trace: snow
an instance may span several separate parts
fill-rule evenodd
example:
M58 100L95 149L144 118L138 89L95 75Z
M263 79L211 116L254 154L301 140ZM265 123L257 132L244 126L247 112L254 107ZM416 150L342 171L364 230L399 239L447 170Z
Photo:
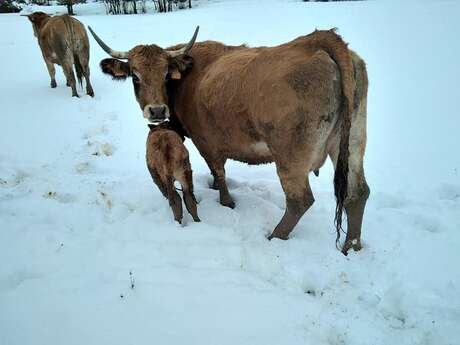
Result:
M57 73L58 89L50 89L48 75L29 21L17 15L0 15L1 116L0 143L0 345L81 344L357 344L459 344L460 315L460 219L460 157L457 152L460 120L457 108L460 48L458 18L460 4L454 1L387 1L336 3L307 3L291 1L200 1L196 8L172 13L131 16L99 16L94 4L82 5L78 19L90 26L116 50L128 49L136 44L154 42L164 47L189 40L196 25L201 25L199 40L214 39L230 44L275 45L318 28L338 27L342 36L367 62L370 82L368 106L368 143L365 167L371 191L363 226L363 250L345 257L334 247L332 169L328 162L317 177L309 177L316 201L287 241L264 239L282 217L285 201L273 164L254 167L231 161L226 166L229 188L238 206L233 210L218 205L218 192L207 188L211 180L208 169L191 142L187 141L191 156L200 223L194 223L187 214L184 227L175 223L168 205L149 177L144 161L147 128L129 82L114 82L99 71L98 62L106 56L91 38L91 69L95 97L72 98L60 69Z

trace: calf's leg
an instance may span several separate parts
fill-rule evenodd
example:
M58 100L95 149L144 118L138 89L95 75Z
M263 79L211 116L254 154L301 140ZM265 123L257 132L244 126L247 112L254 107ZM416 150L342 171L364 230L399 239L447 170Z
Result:
M149 166L147 162L148 169L152 178L152 179L157 186L158 187L165 198L168 198L168 194L167 189L160 176L155 168Z
M169 177L168 176L166 185L169 204L173 212L174 218L177 222L181 223L182 221L183 215L182 204L182 200L179 195L175 189L174 185L174 181L173 177Z
M184 180L183 182L181 181L182 188L184 200L187 209L190 214L195 222L200 222L197 211L197 204L196 199L193 192L193 188L192 171L190 170L186 170L184 174Z

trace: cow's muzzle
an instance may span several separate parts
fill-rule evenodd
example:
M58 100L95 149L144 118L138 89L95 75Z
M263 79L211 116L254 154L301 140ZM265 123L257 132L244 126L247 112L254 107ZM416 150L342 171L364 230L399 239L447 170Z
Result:
M168 106L164 104L160 105L156 105L148 104L144 109L143 114L144 118L146 118L149 122L154 123L159 123L164 121L168 119L170 115Z

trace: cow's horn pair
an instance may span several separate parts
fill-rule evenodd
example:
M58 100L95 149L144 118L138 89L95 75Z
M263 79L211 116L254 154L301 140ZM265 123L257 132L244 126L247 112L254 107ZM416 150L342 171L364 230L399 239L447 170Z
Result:
M92 29L91 27L88 27L90 31L94 38L104 51L114 58L123 59L128 59L128 52L122 52L113 50L102 41ZM199 29L198 25L193 36L186 46L180 49L171 51L166 51L167 54L172 57L176 57L182 55L187 54L194 44L196 40Z

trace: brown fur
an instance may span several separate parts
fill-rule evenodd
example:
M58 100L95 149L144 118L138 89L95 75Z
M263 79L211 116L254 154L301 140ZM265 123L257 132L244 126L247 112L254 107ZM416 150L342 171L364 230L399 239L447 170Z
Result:
M364 62L350 50L335 30L315 32L278 46L251 48L244 46L229 46L216 42L208 41L195 44L186 58L193 58L193 65L174 89L174 116L178 119L208 164L215 179L214 184L220 190L220 202L233 208L234 204L226 186L224 165L228 158L255 164L274 161L286 198L286 213L269 238L275 237L285 239L314 200L308 181L308 172L320 169L328 155L332 158L336 170L334 183L337 199L336 222L337 232L341 229L342 209L355 196L365 204L366 196L357 196L358 184L367 186L361 166L364 154L367 87L367 78ZM149 104L170 104L170 91L165 91L163 76L170 70L177 67L177 62L170 59L166 53L155 46L135 46L130 52L125 67L141 76L142 82L136 95L142 109ZM359 245L349 245L359 242L363 208L356 206L356 212L350 212L353 222L349 222L347 239L343 250L345 254L349 248L359 249ZM179 45L167 49L176 49L183 46Z
M181 223L182 219L182 201L179 196L174 187L174 181L179 181L182 187L183 196L187 209L195 221L200 221L197 212L196 200L193 191L192 173L188 151L183 144L183 139L173 130L169 124L166 123L158 126L151 125L147 140L146 149L146 156L147 166L153 180L164 196L168 199L174 215L175 220Z
M80 86L84 76L86 83L86 90L88 95L94 96L94 92L92 88L90 80L89 59L89 41L84 26L76 19L67 15L56 16L52 17L42 12L36 12L28 16L33 26L34 34L37 38L40 47L51 78L51 87L56 87L54 63L62 66L65 75L67 80L67 86L70 86L72 90L72 96L78 97L76 86L76 82L73 70L74 65Z

